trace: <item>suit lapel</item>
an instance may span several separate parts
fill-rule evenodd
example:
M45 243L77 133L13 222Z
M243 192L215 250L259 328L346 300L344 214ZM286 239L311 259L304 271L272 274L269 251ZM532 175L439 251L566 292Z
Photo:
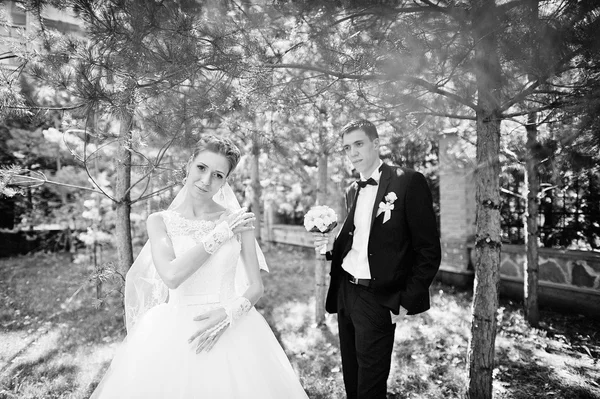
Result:
M358 189L358 185L354 182L348 193L349 198L351 198L350 208L345 220L342 228L340 232L352 231L354 226L353 223Z
M375 219L377 216L377 211L379 207L379 204L383 199L391 180L392 174L392 170L387 164L383 163L381 167L381 174L378 186L378 188L373 207L371 222L371 229L372 229Z

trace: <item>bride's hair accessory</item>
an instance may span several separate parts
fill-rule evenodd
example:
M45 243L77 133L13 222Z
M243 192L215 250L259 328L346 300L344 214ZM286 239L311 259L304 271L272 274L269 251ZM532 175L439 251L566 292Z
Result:
M227 315L227 320L230 326L232 325L238 320L249 312L252 307L251 303L245 296L241 296L235 298L228 304L224 307Z
M215 228L209 233L203 236L200 240L206 252L212 255L227 241L233 237L232 229L234 226L230 228L229 224L225 220L215 226Z

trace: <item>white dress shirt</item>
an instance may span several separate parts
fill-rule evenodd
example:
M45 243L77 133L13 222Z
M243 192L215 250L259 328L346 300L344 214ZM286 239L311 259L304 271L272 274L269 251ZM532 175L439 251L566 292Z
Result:
M354 219L354 223L355 229L353 233L353 242L350 250L343 260L342 264L342 268L356 278L365 279L371 279L368 257L368 245L370 233L372 213L377 192L378 186L372 185L368 185L360 189L356 204ZM380 168L383 162L380 160L378 165L370 176L366 177L361 174L361 180L367 180L372 177L379 185L381 173Z
M356 204L354 219L355 231L354 229L352 247L343 260L342 264L342 268L347 272L356 278L365 279L371 279L368 257L368 245L370 233L372 213L381 175L380 167L383 163L380 159L379 164L371 175L365 178L361 173L361 180L367 180L372 177L378 184L377 186L372 185L368 185L360 189ZM391 322L395 324L399 322L408 313L406 309L400 305L399 314L395 315L390 310Z

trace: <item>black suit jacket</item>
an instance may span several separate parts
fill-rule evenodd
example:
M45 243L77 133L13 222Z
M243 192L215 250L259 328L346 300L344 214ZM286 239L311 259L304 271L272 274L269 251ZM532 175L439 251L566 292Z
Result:
M397 314L400 305L408 310L408 314L416 314L428 310L430 306L429 287L437 272L441 261L441 248L431 193L426 180L422 174L413 170L383 164L373 211L368 247L368 257L372 283L378 302ZM334 243L333 250L326 255L332 261L330 274L331 280L326 302L326 310L330 313L337 313L337 292L339 285L339 279L343 278L342 262L351 247L354 228L353 222L346 219ZM384 214L376 215L381 201L386 202L384 198L391 192L395 193L397 198L393 203L394 207L389 220L383 224ZM346 205L349 212L354 203L358 186L354 182L346 191Z

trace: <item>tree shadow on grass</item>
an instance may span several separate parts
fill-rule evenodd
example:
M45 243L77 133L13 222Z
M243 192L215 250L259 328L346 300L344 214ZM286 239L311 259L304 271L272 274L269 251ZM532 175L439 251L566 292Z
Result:
M125 329L123 317L120 310L114 308L106 309L101 309L80 308L64 314L57 318L56 323L62 327L65 332L63 337L62 346L69 350L78 348L82 345L104 344L121 341L125 336Z
M438 398L458 398L464 386L464 371L466 363L466 342L458 340L453 330L442 328L436 329L434 336L417 328L412 328L410 336L397 337L392 360L393 364L391 376L392 381L388 387L388 399L398 399L411 397Z
M581 382L592 380L591 369L579 369L580 378L578 382L577 378L569 379L563 373L574 371L569 369L568 363L563 365L567 368L561 367L563 375L559 375L559 370L542 362L531 348L519 343L516 343L507 348L498 348L496 352L496 362L498 366L494 372L495 382L502 387L503 393L498 393L498 398L523 399L561 398L570 399L599 399L600 390L596 390Z
M90 350L115 342L119 342L125 337L122 314L119 304L107 306L103 309L94 308L91 301L85 301L66 309L44 325L45 331L38 332L37 339L21 350L19 355L1 376L0 399L25 398L63 398L74 392L80 393L87 388L80 386L82 373L89 375L89 370L95 367L101 372L108 367L109 361L102 362L102 364L86 366L88 370L82 371L80 362L81 356L87 357ZM42 353L38 353L41 348L46 348ZM98 373L97 378L104 373ZM87 380L82 384L88 384Z
M416 398L459 398L464 389L466 378L465 374L469 324L468 316L469 294L456 292L453 287L435 283L432 287L432 306L428 312L406 317L397 325L394 350L392 361L392 369L388 383L388 399Z
M8 399L14 395L14 397L25 398L39 398L62 397L66 393L72 390L75 385L79 370L78 366L71 364L67 364L60 360L60 356L63 352L62 349L55 348L46 352L42 355L32 360L22 361L10 369L3 377L0 386Z
M315 323L312 319L314 315L313 311L314 305L310 309L308 304L314 294L314 251L305 248L277 245L264 246L266 259L271 271L262 275L265 289L265 293L256 306L268 323L280 342L281 340L282 327L278 321L280 315L274 314L284 309L292 317L296 318L293 323L304 333Z

